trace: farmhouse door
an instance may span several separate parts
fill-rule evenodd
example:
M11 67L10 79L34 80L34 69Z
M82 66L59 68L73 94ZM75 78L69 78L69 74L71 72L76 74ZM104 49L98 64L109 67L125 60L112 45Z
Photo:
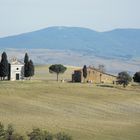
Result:
M16 80L19 80L19 74L16 74Z

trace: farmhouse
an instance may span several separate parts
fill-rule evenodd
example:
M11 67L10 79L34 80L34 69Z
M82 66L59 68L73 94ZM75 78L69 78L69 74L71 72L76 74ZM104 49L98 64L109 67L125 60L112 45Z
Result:
M86 82L97 83L115 83L115 82L117 78L118 77L104 72L102 72L97 69L93 67L89 66L88 68L87 66L87 78L85 80ZM77 71L76 69L72 75L72 81L75 82L83 82L84 80L83 74L83 70L82 69L78 69Z
M19 61L15 58L14 57L11 61L10 59L9 70L9 74L8 79L12 81L17 80L23 80L24 78L24 63L23 63Z

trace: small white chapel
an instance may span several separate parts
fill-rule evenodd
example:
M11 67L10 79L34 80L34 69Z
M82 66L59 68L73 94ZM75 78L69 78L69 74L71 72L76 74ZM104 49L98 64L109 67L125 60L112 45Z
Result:
M24 78L24 63L21 62L15 58L13 58L10 60L9 73L8 79L12 81L19 80L23 80Z

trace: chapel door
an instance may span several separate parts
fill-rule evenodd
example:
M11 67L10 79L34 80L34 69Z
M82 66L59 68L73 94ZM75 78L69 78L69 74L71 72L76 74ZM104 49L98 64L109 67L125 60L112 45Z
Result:
M19 80L19 74L16 74L16 80Z

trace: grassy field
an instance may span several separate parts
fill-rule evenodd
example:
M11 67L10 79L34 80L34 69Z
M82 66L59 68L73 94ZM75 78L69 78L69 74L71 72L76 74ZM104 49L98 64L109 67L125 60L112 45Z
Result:
M73 140L140 140L140 86L132 87L128 87L124 89L120 87L103 87L95 85L89 84L59 83L55 82L56 76L48 73L47 67L43 66L37 66L36 69L36 75L31 81L11 82L0 82L0 121L5 124L13 123L16 129L19 133L30 131L32 128L37 127L44 128L54 133L59 131L63 131L73 136ZM74 68L71 66L65 74L60 76L60 78L71 79L71 74Z

